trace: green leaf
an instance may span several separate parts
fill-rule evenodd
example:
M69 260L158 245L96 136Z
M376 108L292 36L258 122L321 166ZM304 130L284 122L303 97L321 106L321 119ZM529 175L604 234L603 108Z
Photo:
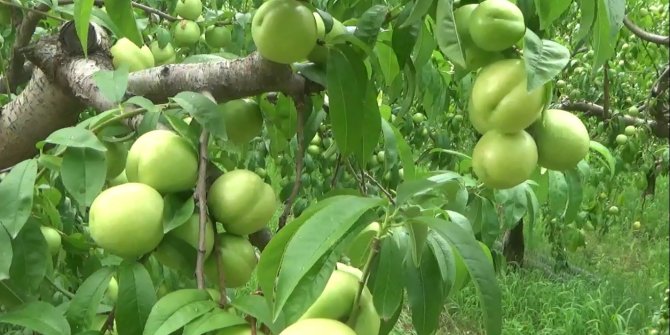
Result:
M592 45L594 49L594 63L592 67L592 71L597 71L614 55L618 34L623 24L623 19L625 15L625 0L597 0L597 14L592 37Z
M227 137L224 118L216 102L213 101L204 95L196 92L182 92L173 97L172 99L194 118L206 129L214 136L225 140Z
M87 56L87 51L89 27L90 17L94 2L93 0L82 0L74 2L74 17L75 27L82 49L84 52L84 56Z
M97 311L98 306L106 291L114 270L110 267L103 267L94 273L85 280L77 290L75 296L70 302L66 314L67 319L72 326L73 331L76 333L89 329L92 320Z
M248 323L241 317L231 313L224 312L220 310L211 310L199 317L184 327L182 335L199 335L218 330L239 325L247 325Z
M477 291L484 317L485 327L487 335L499 335L502 331L502 297L500 289L497 282L494 269L488 258L483 251L477 240L469 233L454 223L435 218L423 217L419 217L418 220L422 220L428 224L433 230L449 242L463 258L466 267Z
M433 334L439 325L440 317L444 301L444 286L442 282L441 272L434 254L431 248L423 248L422 253L421 262L418 267L411 266L412 262L405 262L404 276L407 293L408 301L412 316L412 323L415 329L418 334Z
M423 179L411 180L404 182L398 186L396 201L397 206L403 204L413 196L424 194L444 184L460 178L462 176L455 172L448 171L440 174L427 177Z
M13 255L13 251L11 243L11 236L4 226L0 226L0 281L10 278L10 268L12 263Z
M0 323L11 324L17 326L23 327L43 335L71 335L71 328L64 316L53 306L45 302L39 301L34 301L21 306L14 310L0 315Z
M397 128L393 128L394 132L396 135L397 146L402 166L404 170L404 176L406 180L410 180L415 178L415 166L411 148L400 132Z
M453 10L453 0L437 0L435 31L435 37L438 46L443 55L456 65L462 68L465 68L465 56L462 48L461 43L456 27Z
M456 266L455 257L450 244L438 234L432 231L428 234L427 243L428 247L431 248L437 262L443 282L444 291L443 293L444 297L448 297L452 291L456 294L457 290L451 290L455 283L455 274L457 270Z
M573 0L554 0L550 1L542 0L535 0L535 5L540 21L540 29L545 30L569 8Z
M119 334L142 334L153 306L156 302L156 292L150 276L148 272L142 264L131 261L125 261L119 266L118 273L118 295L116 309L116 324Z
M570 53L568 49L560 44L550 40L542 40L531 30L527 28L524 40L524 57L527 74L527 89L529 92L541 87L559 74L568 63L570 59Z
M40 222L34 218L30 218L19 233L12 242L13 256L13 260L10 269L10 277L17 288L28 291L34 291L39 287L46 273L48 254L48 246L40 228Z
M181 309L192 303L201 302L213 302L209 294L206 290L196 289L188 288L190 289L181 289L168 293L155 303L151 309L146 320L146 325L143 332L139 332L144 335L167 334L160 328L167 322L173 318L177 319L179 318L174 316L179 314ZM208 312L212 309L208 309L204 312Z
M160 323L157 328L154 329L155 324L153 323L154 319L149 318L144 333L146 335L169 335L182 328L189 323L208 312L213 310L218 307L217 301L209 300L205 300L201 301L197 301L188 303L178 309L171 315Z
M357 37L366 44L370 46L374 45L380 30L389 12L389 7L382 5L374 5L365 11L358 20L356 30L354 34Z
M415 49L413 53L413 57L415 64L416 68L422 69L430 60L436 47L437 47L436 43L435 38L430 30L428 22L424 22L421 26L421 33L417 42L415 45ZM428 64L431 66L423 70L428 70L433 69L432 64ZM431 90L426 90L425 94L432 93Z
M377 42L375 47L375 51L379 60L382 73L386 85L390 86L400 71L397 58L395 53L390 46L383 42Z
M2 206L0 206L0 223L6 230L12 238L16 237L28 219L32 210L33 206L34 185L37 177L37 161L34 159L29 159L21 162L12 168L10 171L0 183L0 199L2 199Z
M526 215L528 202L527 199L526 190L527 184L523 183L512 188L501 190L497 190L495 193L497 202L503 209L504 221L503 219L504 229L510 229L514 227L520 219Z
M125 96L127 88L129 73L127 68L122 67L113 71L107 70L100 70L93 74L93 78L101 94L110 101L116 103L120 103Z
M362 59L350 45L340 44L329 49L327 72L329 107L329 114L332 124L334 138L342 154L346 155L353 154L361 162L365 162L372 153L378 141L381 128L379 111L376 99L377 95L372 82L367 80L367 72Z
M289 224L300 226L288 242L282 256L281 266L276 279L276 290L273 308L275 319L280 311L289 307L297 314L302 314L313 302L317 298L318 292L305 292L299 288L300 282L308 273L316 265L353 229L356 222L366 211L383 204L385 199L350 196L337 196L321 201L317 211L311 212L309 208L296 220ZM302 300L292 297L295 293L307 295ZM308 216L305 220L301 220L304 216ZM293 301L289 306L288 301Z
M579 0L580 14L580 28L575 37L575 41L579 42L587 36L592 30L595 21L596 15L596 1L592 0Z
M104 186L107 171L105 153L87 148L69 148L65 151L61 168L61 178L65 187L77 202L84 206L90 206L93 201L102 190Z
M524 222L526 227L528 227L528 235L533 236L534 231L536 222L540 215L540 206L538 200L534 191L531 186L527 184L526 191L528 206L528 212ZM534 239L532 239L528 244L529 248L533 246Z
M417 40L418 35L420 31L420 25L417 23L404 27L398 27L392 30L392 46L397 57L398 63L400 68L404 68L408 60L411 61L410 56L411 53Z
M582 182L580 176L579 170L575 166L575 168L564 171L565 178L567 186L568 195L567 204L564 215L564 222L569 223L575 220L580 209L582 204L583 196Z
M558 171L550 170L548 171L549 179L549 188L548 192L549 196L548 201L549 209L554 215L559 216L564 214L568 198L567 183L563 172Z
M269 327L273 333L279 333L284 328L282 322L273 322L272 311L264 298L258 295L243 295L231 301L231 305L237 310L256 319L258 323L262 323Z
M61 145L72 148L88 148L104 152L107 150L104 145L92 131L77 127L69 127L65 128L62 128L50 134L45 140L45 142L58 145Z
M179 227L186 222L193 215L195 208L195 202L192 195L186 196L181 196L178 194L173 193L165 195L164 200L165 205L164 208L164 233L168 233L170 231Z
M408 242L407 234L401 230L395 230L392 234L388 235L380 241L380 248L379 255L370 276L368 283L370 289L373 296L373 300L378 313L381 318L386 319L392 317L401 303L402 299L404 283L398 275L403 269L403 263L406 252L405 248Z
M403 22L400 26L400 28L404 28L409 26L420 21L428 12L430 10L434 0L416 0L409 15Z
M609 149L600 143L596 141L590 140L590 150L595 152L600 155L606 161L606 166L610 172L610 176L612 179L615 175L616 169L616 160Z
M137 25L134 12L132 7L131 0L105 0L104 2L106 10L110 18L118 28L121 31L117 38L125 37L129 39L134 43L140 47L144 45L144 41Z

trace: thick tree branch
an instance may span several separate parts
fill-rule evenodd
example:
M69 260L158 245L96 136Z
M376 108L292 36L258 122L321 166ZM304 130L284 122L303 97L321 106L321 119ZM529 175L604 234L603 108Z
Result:
M36 154L35 144L57 129L75 125L78 113L85 107L92 107L100 111L112 109L117 105L104 97L92 78L98 70L112 70L108 36L103 29L93 25L98 44L96 52L90 53L87 59L64 50L55 37L44 37L34 44L22 49L26 56L39 69L38 82L28 83L32 90L25 89L18 98L3 107L0 112L0 169L4 169ZM217 102L223 102L268 92L280 92L294 97L320 91L322 87L293 72L290 67L263 59L257 52L244 58L196 64L172 64L131 73L128 84L128 94L144 96L156 103L163 103L182 91L209 91ZM140 117L128 120L129 125L139 125Z
M600 119L606 119L603 107L597 104L589 102L581 102L563 101L558 106L558 108L568 111L581 112L588 116L596 117ZM620 117L626 125L638 125L636 126L645 125L650 127L655 135L661 138L668 138L670 134L668 132L668 124L659 123L654 120L648 120L627 115L621 115L617 117Z
M633 22L626 16L625 16L623 20L624 25L634 34L643 40L657 44L665 45L666 46L670 46L670 37L656 34L648 32L644 30Z
M9 67L6 74L10 92L15 93L18 85L23 82L19 79L25 78L24 69L25 58L20 50L27 45L30 41L40 20L45 16L41 13L31 11L25 15L16 33L16 37L11 52ZM42 4L35 9L43 12L49 9L48 5Z

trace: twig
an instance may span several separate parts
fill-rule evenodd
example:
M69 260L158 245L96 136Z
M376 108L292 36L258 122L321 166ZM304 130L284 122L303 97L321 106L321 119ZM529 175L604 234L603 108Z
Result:
M225 307L228 303L226 291L226 285L225 274L222 267L222 257L220 251L219 253L221 243L220 234L215 234L214 242L215 258L217 265L217 271L218 277L220 298L219 303L220 307ZM214 226L215 231L216 233L216 226ZM215 225L214 221L211 223Z
M330 185L331 185L331 189L335 187L341 168L342 158L341 152L337 154L336 165Z
M395 200L393 196L389 190L388 190L378 181L366 171L363 170L364 175L370 180L384 193L391 203L395 206L396 204Z
M199 172L197 183L197 196L199 207L199 241L196 268L196 277L198 288L203 290L205 287L204 272L204 265L206 249L205 242L207 218L206 185L207 149L208 151L209 132L204 128L200 136L199 157L200 155Z
M609 70L609 61L605 61L604 68L603 66L604 83L604 87L603 91L604 95L603 108L603 115L605 119L609 119L610 99L610 85L608 72Z
M17 86L19 85L19 80L23 75L25 57L20 51L23 47L27 46L31 39L39 22L43 18L43 14L31 10L23 19L17 31L14 43L12 47L9 66L6 75L8 83L7 89L9 92L16 93ZM42 4L37 7L36 10L41 12L49 10L49 6ZM3 4L7 1L1 0Z
M643 40L657 44L665 45L666 46L670 46L670 37L656 34L648 32L644 30L629 19L626 15L623 20L624 25L635 35Z
M101 327L100 331L102 334L106 334L107 330L109 330L113 328L116 306L114 306L108 315L106 320Z
M375 236L372 242L371 246L372 248L364 267L362 270L363 273L356 296L355 296L353 308L349 316L348 323L352 327L354 326L357 320L359 314L360 308L360 299L362 295L363 291L367 284L367 281L371 271L372 264L379 253L380 249L380 240L379 236Z
M304 161L305 145L304 133L305 111L305 96L303 95L294 97L297 113L297 124L296 135L298 144L298 148L295 160L296 160L295 179L291 193L284 205L284 209L278 223L278 231L284 227L291 211L292 205L301 187L302 173Z
M1 4L21 9L23 9L35 14L46 17L63 22L66 22L67 20L57 16L47 13L45 9L40 9L40 7L39 6L36 10L35 8L25 7L19 4L3 0L0 0L0 4Z
M61 293L70 299L73 299L75 295L56 284L52 279L47 276L45 276L46 279L49 284Z
M363 194L365 194L365 191L363 187L362 181L360 177L356 172L354 168L349 159L346 160L347 166L348 168L358 183L359 189L359 191Z
M199 209L199 229L198 250L196 266L196 274L197 286L200 290L205 288L204 264L205 260L206 246L207 210L207 183L208 152L209 132L203 127L199 141L199 170L196 190ZM216 103L216 101L209 92L204 91L201 93L211 100ZM218 253L218 249L214 252Z
M132 2L132 6L139 9L151 14L154 14L166 20L172 21L176 21L180 20L178 18L165 13L153 8L143 4L135 2Z

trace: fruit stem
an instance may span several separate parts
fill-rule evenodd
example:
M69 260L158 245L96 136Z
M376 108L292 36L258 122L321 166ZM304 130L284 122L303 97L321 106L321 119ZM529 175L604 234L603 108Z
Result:
M199 208L199 231L198 250L196 268L196 275L197 285L199 289L205 289L204 269L204 265L206 249L205 242L207 219L206 181L207 161L207 155L209 136L209 132L204 128L200 137L200 150L199 154L200 158L199 167L199 171L196 190Z
M215 257L216 262L217 266L217 271L219 283L219 287L220 299L219 304L222 308L226 306L228 302L227 299L226 289L225 282L225 274L222 268L222 260L221 253L218 251L220 247L221 242L220 235L215 233L214 243ZM216 227L215 223L211 223L214 224L214 230L216 233Z
M372 269L372 265L379 253L380 249L381 237L386 231L390 217L387 210L385 218L381 226L381 228L371 242L371 251L366 261L362 270L362 275L357 293L355 297L353 306L347 323L352 328L354 328L359 314L360 306L360 299L365 288Z
M282 214L279 219L277 231L281 230L285 225L291 210L292 206L301 186L305 149L304 127L305 111L306 107L304 94L293 98L296 107L297 115L297 122L296 133L298 148L295 159L296 163L294 184L290 195L284 204L284 208Z
M133 117L140 114L147 112L147 109L141 108L134 109L128 112L123 112L124 108L118 108L122 113L102 122L95 126L90 129L92 132L96 133L100 130L109 125L122 120Z

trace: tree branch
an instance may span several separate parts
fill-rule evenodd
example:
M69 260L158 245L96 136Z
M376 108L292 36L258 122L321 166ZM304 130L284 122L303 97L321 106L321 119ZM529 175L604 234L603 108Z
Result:
M198 289L205 289L204 268L205 257L206 251L206 230L208 222L207 217L207 197L206 176L208 159L207 155L208 151L209 134L207 130L203 129L200 136L199 153L199 171L196 189L199 211L199 226L198 249L196 264L196 278ZM218 254L218 249L214 251Z
M624 25L635 35L643 40L657 44L665 45L666 46L670 46L670 37L656 34L648 32L644 30L629 19L626 15L623 20Z
M291 208L301 186L303 165L304 161L305 146L304 129L304 125L306 112L305 95L295 95L294 100L297 112L297 129L296 134L298 146L295 160L296 162L295 175L296 173L294 184L290 195L284 205L284 209L278 223L278 230L282 229L285 225L289 215L291 212Z
M40 71L28 84L18 97L0 109L0 170L33 156L36 152L35 144L55 130L76 124L78 113L85 107L92 107L100 111L112 109L117 105L104 97L92 78L98 70L112 70L109 39L104 30L92 24L99 44L98 49L86 58L65 52L55 36L45 37L29 47L21 49ZM137 95L145 97L156 103L163 103L182 91L209 91L216 101L223 102L269 92L280 92L293 97L321 91L322 87L293 72L290 66L276 63L263 59L257 52L241 59L194 64L172 64L131 73L129 77L127 95ZM140 116L126 121L130 126L139 124Z
M40 20L45 16L41 13L32 11L25 15L16 33L16 37L11 51L9 67L6 74L8 85L9 92L16 93L17 86L21 83L20 79L25 78L24 69L25 58L24 57L20 50L27 45L30 41ZM35 8L41 12L49 10L49 6L42 4Z

